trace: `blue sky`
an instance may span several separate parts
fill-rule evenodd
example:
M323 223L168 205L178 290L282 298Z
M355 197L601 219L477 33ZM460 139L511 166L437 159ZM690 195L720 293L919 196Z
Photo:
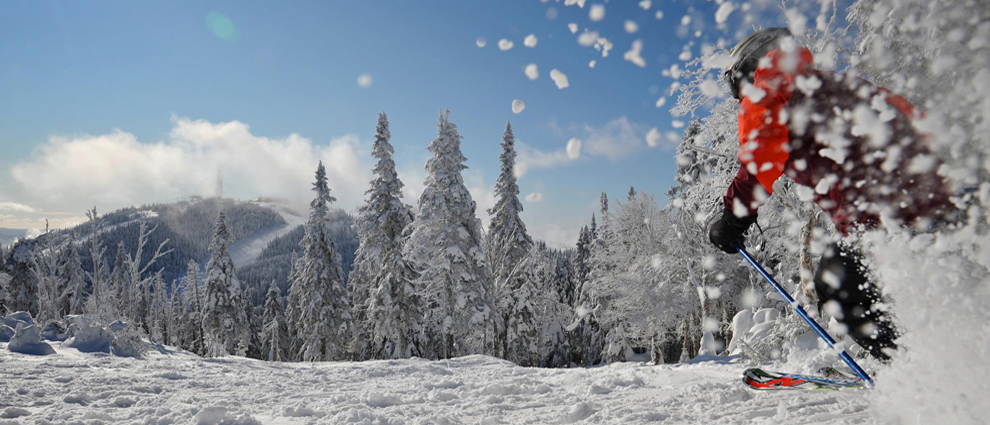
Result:
M200 194L185 182L121 188L115 180L141 182L130 175L145 168L137 158L160 158L152 154L106 159L93 180L100 194L119 191L120 195L83 197L79 188L62 192L63 182L84 185L94 173L92 158L78 166L62 166L60 161L80 161L105 141L104 155L122 146L147 153L156 144L164 151L179 144L197 155L165 154L175 165L153 167L149 172L169 180L169 170L196 165L210 155L201 154L203 140L214 140L224 123L242 123L240 136L251 143L289 143L293 133L306 140L316 153L350 152L327 162L344 164L332 184L344 209L358 206L373 161L368 155L379 110L388 113L401 176L411 188L421 184L422 172L439 108L448 108L464 139L462 148L469 161L469 185L491 189L497 175L500 139L506 120L511 120L518 141L532 153L561 154L571 137L586 142L580 158L531 167L519 180L526 210L524 217L534 235L562 246L594 212L600 191L623 200L629 185L655 194L661 204L674 178L673 150L668 142L651 149L643 140L647 130L675 131L668 108L654 106L673 81L660 72L674 64L686 43L696 56L702 44L729 35L714 25L716 3L656 1L645 11L634 0L605 3L605 19L593 23L588 16L593 0L581 8L554 1L375 0L363 1L265 2L260 1L172 2L119 1L97 2L18 1L0 4L0 134L5 153L0 162L0 227L31 227L47 216L77 219L90 204L105 204L104 209ZM279 186L260 187L231 170L225 193L231 197L282 196ZM607 58L575 41L585 29L599 32L615 45ZM263 176L265 149L248 158L223 158L224 168L248 167ZM644 69L622 59L635 39L643 40ZM548 76L551 68L565 72L571 86L559 90ZM219 17L232 23L215 34L207 25ZM533 82L522 71L530 63L538 64L539 77ZM515 115L510 107L514 98L525 101L525 110ZM358 76L367 73L374 79L369 88L357 85ZM524 47L523 39L531 33L539 39L536 48ZM638 32L629 35L623 28L628 19L638 24ZM513 41L514 48L501 52L497 42L504 38ZM311 164L302 161L298 167L311 176ZM568 31L570 22L579 24L578 35ZM482 49L475 45L479 36L488 42ZM223 155L240 155L236 145ZM702 38L692 35L697 28L705 28ZM693 16L690 24L682 25L684 15Z

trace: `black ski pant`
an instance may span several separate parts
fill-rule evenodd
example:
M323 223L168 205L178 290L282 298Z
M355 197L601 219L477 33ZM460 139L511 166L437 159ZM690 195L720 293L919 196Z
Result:
M840 307L835 316L836 320L846 326L848 335L875 358L885 362L891 358L882 350L896 348L894 341L897 335L895 328L888 315L875 307L881 300L880 291L868 277L859 252L852 248L833 243L826 250L822 257L814 277L815 287L819 300L819 310L832 300Z

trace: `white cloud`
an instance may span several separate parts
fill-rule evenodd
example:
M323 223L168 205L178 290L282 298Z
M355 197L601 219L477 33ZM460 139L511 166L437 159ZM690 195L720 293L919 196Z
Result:
M624 54L624 59L642 68L646 67L646 62L641 56L641 54L643 43L642 41L637 39L633 41L631 49Z
M660 108L664 106L666 102L666 98L665 97L661 97L656 101L655 106L656 108Z
M371 86L373 82L373 78L370 74L364 73L359 75L357 81L358 85L363 88L367 88Z
M36 210L29 206L20 204L13 202L0 202L0 211L17 212L33 212Z
M422 164L416 163L410 163L406 166L402 167L397 170L400 179L403 183L403 201L407 204L414 206L418 204L419 198L425 187L425 179L426 175Z
M487 183L479 170L467 169L462 173L465 184L471 194L472 200L476 202L476 216L482 220L483 226L487 229L490 221L490 217L487 211L495 206L496 200L493 185Z
M577 5L581 8L583 8L586 2L586 0L565 0L565 6Z
M531 168L552 168L576 159L569 156L566 148L562 149L557 149L548 152L540 150L521 142L517 142L517 152L518 154L516 166L513 171L517 178L524 176Z
M626 157L643 148L645 139L644 135L645 131L644 126L632 124L625 116L611 121L599 128L583 125L586 136L581 150L591 156L604 157L614 160Z
M531 80L536 80L538 77L538 66L535 64L528 64L525 68L524 72L527 77Z
M477 47L482 48L486 46L488 44L487 43L486 39L480 37L476 39L476 43Z
M252 134L248 125L238 121L217 123L173 117L173 127L164 140L153 143L141 143L134 135L118 129L108 134L50 138L48 142L37 148L31 157L13 165L10 171L11 178L8 188L12 198L48 211L84 211L94 205L105 211L138 204L169 201L194 195L214 195L218 170L223 174L225 196L246 199L261 196L278 196L297 202L307 202L311 196L310 186L317 162L322 159L327 167L329 182L340 207L349 210L363 202L363 194L370 180L370 157L354 135L347 135L321 145L295 133L282 138L268 138Z
M574 247L578 237L583 221L577 220L572 220L575 222L562 224L558 223L549 223L537 226L531 223L528 227L531 231L533 237L537 240L541 240L551 247L561 249L569 249Z
M571 33L574 34L578 31L578 25L575 23L569 23L567 26Z
M589 68L594 68L596 66L597 62L596 60L591 60L589 63Z
M590 8L589 12L589 16L590 20L594 22L601 21L605 16L605 6L601 4L593 4Z
M526 47L533 48L537 46L538 41L537 37L533 34L529 34L524 40L524 46Z
M515 173L519 178L532 169L552 168L570 163L584 156L588 158L607 158L611 160L619 160L633 155L650 147L671 148L677 144L663 144L662 135L657 131L640 124L631 123L625 116L611 121L600 127L593 127L589 125L573 126L569 131L583 133L583 139L571 138L564 147L544 151L517 141L518 158Z
M499 49L503 51L506 51L510 49L515 45L512 41L506 39L502 39L498 41L498 45Z
M563 89L569 87L569 82L567 76L561 72L556 69L552 69L550 73L551 78L559 89Z
M516 99L512 101L512 112L516 114L518 114L522 112L525 108L526 106L525 104L522 100Z
M527 202L538 202L542 201L543 197L543 194L538 192L528 194L525 198Z
M638 3L640 7L644 10L646 10L650 9L652 2L651 4L651 0L643 0Z

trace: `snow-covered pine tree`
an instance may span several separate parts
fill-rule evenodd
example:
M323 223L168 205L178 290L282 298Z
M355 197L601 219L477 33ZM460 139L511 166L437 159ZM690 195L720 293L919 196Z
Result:
M188 350L200 355L204 355L204 322L203 307L204 301L200 289L199 276L199 264L194 260L190 260L187 266L187 271L185 279L185 286L183 292L184 300L183 302L184 306L182 320L182 339L183 343L182 346Z
M288 361L297 361L301 352L301 344L300 331L301 325L300 321L306 319L299 316L298 311L300 304L300 296L302 292L302 287L296 287L304 282L298 278L297 264L299 264L296 251L292 251L290 255L290 270L287 277L289 284L286 299L284 306L284 321L286 325L287 333L287 338L284 345L285 349L282 356Z
M167 337L167 344L176 347L181 346L182 336L181 328L182 308L182 304L179 297L179 288L178 281L173 280L171 287L171 292L168 300L166 329Z
M345 287L340 255L335 244L330 238L325 227L330 203L337 200L330 195L325 169L321 161L316 172L316 180L313 186L316 196L312 202L309 220L305 227L305 234L300 244L304 251L303 256L297 260L295 280L290 289L296 293L297 305L293 312L301 345L300 358L305 361L341 360L346 353L351 317L350 301Z
M39 310L39 303L37 279L32 272L32 257L31 242L23 239L16 242L7 254L6 263L6 273L10 276L6 291L8 295L7 308L10 312L21 311L26 311L37 317Z
M0 314L8 314L8 302L9 296L7 287L11 279L10 275L5 272L2 266L3 260L3 254L4 253L0 252Z
M574 280L577 287L573 298L569 304L573 306L576 299L580 298L580 289L581 285L586 279L590 271L589 260L590 260L591 232L587 226L583 226L580 232L578 240L576 244L576 253L573 260Z
M593 215L592 224L595 228L595 235L591 245L589 263L589 274L587 280L582 285L580 297L575 308L583 322L581 327L583 359L585 365L595 364L602 360L601 353L605 344L605 337L610 330L599 319L598 314L602 311L607 300L603 299L603 286L607 285L606 280L612 277L615 272L616 266L612 251L616 242L609 211L607 194L603 191L600 198L601 214L601 224L596 226Z
M529 252L533 243L519 214L524 210L518 197L519 191L514 171L516 154L511 124L507 122L502 139L500 161L500 173L497 179L495 189L496 205L488 211L491 217L489 228L490 251L488 252L493 275L496 285L507 284L513 274L513 269Z
M103 284L101 294L104 305L100 306L106 320L127 319L134 317L130 314L133 303L131 298L133 292L130 287L131 278L129 277L130 270L128 266L129 260L125 251L123 241L119 241L112 271Z
M88 223L91 228L91 234L89 240L89 246L91 262L91 272L87 273L92 289L85 306L85 312L96 317L109 320L113 319L107 310L106 301L110 293L105 293L106 282L109 271L105 262L106 250L102 243L101 235L103 222L100 218L96 206L86 212Z
M421 327L421 312L414 284L416 274L412 267L402 256L403 231L413 220L411 209L401 201L403 183L397 177L386 114L380 113L372 156L379 158L374 171L376 176L366 194L370 195L367 204L361 208L357 223L361 242L356 255L355 265L350 277L353 288L355 321L359 330L356 347L360 349L364 358L405 358L419 354Z
M501 347L504 358L522 366L539 366L542 344L542 315L545 302L544 298L551 297L556 301L556 294L544 291L551 284L553 268L544 253L543 247L539 244L532 247L527 257L516 266L521 274L512 279L500 293L499 307L503 317L503 329Z
M461 138L456 127L449 119L449 112L440 111L437 136L430 144L428 150L434 155L426 164L427 177L424 190L420 198L418 219L408 227L409 239L404 249L406 258L413 262L421 272L421 292L428 309L426 324L431 346L426 354L432 357L447 358L467 354L492 352L493 321L499 317L493 311L491 270L482 247L481 221L475 215L476 205L464 184L461 172L467 167L463 164L466 160L460 149Z
M163 280L160 272L155 274L151 282L151 287L149 292L152 294L149 302L147 323L149 330L149 337L151 341L162 344L166 343L167 331L166 332L168 308L167 298L164 279Z
M205 350L208 356L215 357L231 354L242 356L246 354L250 338L249 334L250 330L245 303L242 297L240 285L235 274L234 266L228 251L228 245L232 237L226 223L225 213L221 210L218 216L209 250L212 257L207 265L207 281L206 302L204 309Z
M370 188L366 193L369 197L366 205L360 208L356 225L360 242L348 281L353 306L354 332L352 348L357 359L368 358L368 332L371 325L368 321L369 295L374 291L379 290L376 283L383 270L385 252L390 249L397 252L398 258L391 259L391 265L403 267L401 257L401 235L406 226L414 220L411 208L402 202L402 193L403 183L399 180L393 158L394 150L390 142L390 133L387 115L383 112L379 114L372 156L379 159L373 171L376 176L370 183ZM386 353L387 357L391 358L391 353ZM391 271L400 275L400 271Z
M538 357L536 339L538 333L534 325L535 315L530 297L536 293L532 282L524 282L528 277L522 260L530 253L533 243L519 214L524 210L518 198L519 190L514 172L516 155L511 124L507 121L501 144L500 171L495 187L496 205L488 211L491 217L488 235L487 253L493 273L496 303L502 314L503 327L496 334L501 341L502 354L509 360L520 364L533 365ZM527 263L532 268L533 263Z
M368 312L369 326L369 353L371 358L408 358L414 356L422 356L424 347L422 302L416 288L418 275L411 264L403 256L400 240L401 234L397 233L392 236L394 241L385 247L382 267L375 281L375 289L371 295Z
M273 280L266 295L266 300L264 306L264 311L262 317L262 329L260 337L262 344L262 353L267 361L284 361L283 355L284 347L286 340L286 326L284 318L284 311L281 298L278 287L275 280Z
M65 285L58 266L58 249L54 234L50 232L47 219L45 233L39 237L31 255L31 272L37 285L38 307L37 319L40 324L44 324L48 321L61 319L62 315L60 307Z
M173 249L163 250L170 240L166 239L160 243L148 261L142 263L145 247L150 237L158 228L157 224L149 230L146 222L142 220L139 225L137 246L134 255L127 257L127 264L129 271L127 275L130 279L125 292L130 292L130 318L136 323L141 324L148 330L147 318L150 310L150 305L153 276L145 277L158 260L171 253Z
M86 299L86 277L82 267L78 251L75 245L70 241L62 252L63 256L60 267L61 269L60 273L66 281L66 292L62 302L64 310L67 314L77 315L83 313Z
M574 279L573 261L568 253L554 250L549 253L550 264L557 264L553 271L552 282L543 289L543 297L542 318L538 321L542 326L542 341L543 341L541 366L548 367L566 367L570 365L576 332L569 332L568 328L574 318L573 304L577 288Z

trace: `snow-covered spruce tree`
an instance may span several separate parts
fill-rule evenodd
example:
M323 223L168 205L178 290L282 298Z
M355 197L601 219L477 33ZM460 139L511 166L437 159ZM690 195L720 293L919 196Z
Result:
M181 346L182 338L182 325L181 321L182 315L182 303L180 299L178 281L173 280L167 308L167 318L166 327L167 339L166 344L173 346Z
M31 241L22 239L16 242L7 254L5 265L7 273L10 277L6 291L8 295L7 308L10 312L26 311L36 318L39 311L39 301L37 280L31 270L32 254Z
M488 211L491 217L489 228L489 258L496 285L509 284L512 279L514 268L526 256L533 244L532 238L528 235L525 225L519 215L524 209L518 197L519 191L515 174L515 163L516 153L514 145L515 141L510 122L507 122L502 139L500 161L500 173L497 179L495 189L496 205Z
M105 304L100 308L105 314L105 320L127 319L131 318L130 312L133 304L132 297L133 291L131 291L130 285L131 279L129 275L130 271L128 266L129 260L125 251L123 241L118 243L112 271L103 284L101 297Z
M352 283L356 277L360 282L353 285L367 285L366 289L353 288L355 293L367 298L359 305L355 303L355 311L363 327L367 342L362 345L366 358L405 358L421 355L422 337L422 312L415 286L417 274L412 266L403 256L403 231L413 220L411 209L401 201L403 183L397 178L386 114L380 113L373 156L379 159L374 171L377 176L371 183L371 188L366 192L369 196L368 204L361 208L358 224L361 241L355 262L355 271L350 274Z
M84 307L86 299L86 280L85 273L82 268L81 262L78 251L75 245L70 241L62 251L62 258L60 261L60 274L66 281L66 289L63 299L61 303L65 312L72 315L82 314L84 311Z
M228 251L231 236L223 209L218 215L212 240L209 248L211 259L207 265L206 300L204 308L205 355L216 357L228 354L243 356L247 353L250 338L250 329L248 321L246 304L243 299L239 282L236 277L233 263Z
M335 244L329 237L326 227L329 203L337 201L330 194L325 169L321 161L316 172L316 180L313 186L316 196L311 203L310 217L305 227L305 234L300 244L304 251L295 266L296 275L290 289L294 294L294 300L298 303L293 310L297 334L301 344L299 358L304 361L322 361L343 359L346 353L351 319L350 301L345 287L340 255Z
M162 344L166 343L167 333L166 329L167 323L168 306L165 286L166 285L159 271L151 281L151 286L150 290L151 296L149 300L147 320L147 324L149 331L149 337L151 341Z
M609 214L607 194L603 192L600 199L601 211L601 224L596 226L595 236L592 242L588 280L582 284L581 293L575 309L581 322L583 361L585 365L597 364L601 359L601 352L604 345L604 338L608 331L599 320L598 313L607 301L602 298L600 288L604 284L606 279L612 276L616 269L615 259L612 254L616 241ZM594 217L592 223L595 224Z
M9 298L7 286L11 280L11 276L4 272L2 267L0 267L0 314L4 314L4 315L8 313L8 300ZM4 253L0 252L0 265L2 265L3 259L3 254Z
M402 234L394 234L394 242L385 247L382 267L375 281L375 288L371 295L368 313L369 322L369 353L372 358L408 358L414 356L422 356L424 346L422 301L416 290L418 274L411 264L404 257L399 242Z
M508 283L504 284L499 292L499 309L502 314L504 331L501 337L501 354L506 359L522 366L539 366L542 344L542 313L547 300L543 298L551 297L556 301L556 293L547 290L552 284L553 268L543 246L539 244L530 249L528 256L519 262L515 267L517 271Z
M574 295L569 304L573 306L574 302L579 296L581 283L585 281L590 271L589 262L590 256L591 232L587 226L583 226L580 231L578 240L576 244L576 254L573 260L574 278L577 288Z
M299 264L296 251L290 252L290 269L287 276L288 284L287 294L285 303L284 320L286 324L287 334L287 338L284 345L286 349L283 353L283 357L288 361L296 361L300 360L299 355L301 352L301 341L299 331L300 324L298 322L297 318L301 319L298 313L299 302L302 288L295 285L303 283L298 278L297 264Z
M204 300L199 281L199 265L194 260L190 260L187 266L187 272L185 278L185 286L183 292L182 335L182 347L199 355L205 355L204 344L204 317L203 310Z
M376 284L385 263L385 254L388 249L393 251L401 258L394 258L390 260L393 266L404 267L401 257L401 235L406 226L414 220L411 208L402 202L402 189L404 185L398 178L393 158L394 150L390 142L390 133L386 113L379 114L372 156L379 159L373 171L376 177L370 183L370 188L366 193L369 197L366 205L360 208L356 224L360 241L355 257L353 268L347 280L353 305L354 331L353 349L356 359L368 358L368 331L373 324L368 321L368 309L371 301L369 297L372 292L380 290ZM402 272L391 271L401 277ZM391 358L392 354L388 352L387 357Z
M507 315L506 327L510 336L507 346L507 358L522 365L548 367L565 367L569 365L571 346L565 327L573 320L573 311L564 301L570 272L568 266L569 259L564 257L558 252L548 249L542 241L534 244L526 258L521 262L524 275L517 289L510 294L514 302L506 306L513 312Z
M552 284L544 290L544 302L542 311L543 317L540 321L543 333L542 366L547 367L568 367L572 360L572 354L577 341L575 339L576 333L568 331L568 327L574 320L573 304L577 293L577 286L574 276L574 270L571 252L553 250L550 254L550 261L556 264Z
M262 344L262 352L266 360L271 361L284 361L283 354L287 330L284 318L284 311L281 297L278 286L274 280L273 280L267 293L262 318L262 329L260 337Z
M60 245L56 240L56 235L49 230L47 219L45 233L38 237L37 243L32 251L31 262L31 272L37 285L38 302L39 308L37 318L40 324L44 324L49 321L61 319L64 313L60 308L65 290L65 279L61 276L58 262Z
M449 112L440 111L437 136L430 144L428 149L433 155L426 164L427 176L423 193L420 198L418 219L407 228L409 239L404 249L405 257L416 264L421 273L420 286L427 312L426 325L430 346L425 355L436 358L447 358L467 354L492 352L493 320L497 320L491 295L492 285L491 271L482 247L481 221L475 215L476 205L464 184L461 172L467 167L463 164L466 160L460 149L461 138L456 127L449 119Z
M515 174L515 142L511 124L507 121L501 144L500 171L495 187L496 205L488 211L491 217L487 240L487 252L493 273L496 303L502 314L503 328L496 331L497 343L504 357L519 364L534 365L538 360L537 343L538 333L530 297L536 293L532 282L525 282L527 277L523 261L532 248L533 243L519 214L524 210L518 198L519 192ZM534 262L527 265L532 267Z

